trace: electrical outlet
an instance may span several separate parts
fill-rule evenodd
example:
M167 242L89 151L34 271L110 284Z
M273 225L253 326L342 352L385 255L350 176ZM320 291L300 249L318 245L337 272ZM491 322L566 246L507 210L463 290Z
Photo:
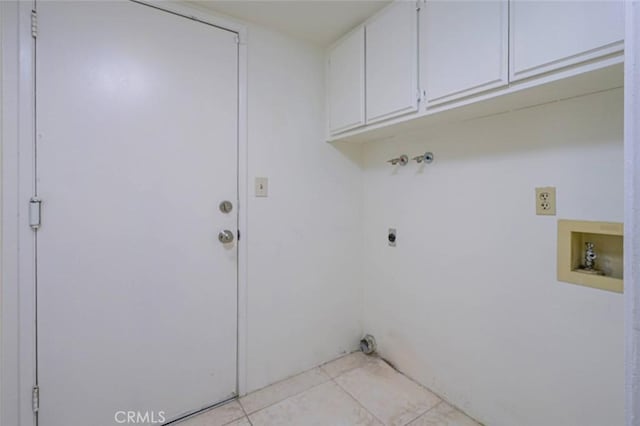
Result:
M556 216L556 187L542 187L540 188L536 188L535 192L536 196L536 215L547 215Z

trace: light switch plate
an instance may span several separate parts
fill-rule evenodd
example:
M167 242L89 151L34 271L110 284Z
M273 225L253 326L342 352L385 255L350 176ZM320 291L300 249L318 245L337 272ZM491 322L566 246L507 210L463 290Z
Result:
M268 178L264 177L256 177L255 180L255 196L258 197L268 197Z
M536 196L536 215L547 215L556 216L556 187L542 187L540 188L536 188L535 192Z

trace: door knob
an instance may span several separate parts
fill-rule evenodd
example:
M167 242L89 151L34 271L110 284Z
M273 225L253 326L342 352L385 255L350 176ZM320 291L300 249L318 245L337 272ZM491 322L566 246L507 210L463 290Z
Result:
M231 212L233 208L233 204L229 201L225 201L227 200L223 201L219 204L219 208L222 213L229 213Z
M234 241L234 235L232 231L228 230L223 230L218 234L218 238L221 243L226 244L230 243Z

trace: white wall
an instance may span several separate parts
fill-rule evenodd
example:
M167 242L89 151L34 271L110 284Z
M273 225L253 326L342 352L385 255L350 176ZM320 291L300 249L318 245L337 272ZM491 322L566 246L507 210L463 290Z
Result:
M255 26L249 26L248 37L248 122L249 180L251 186L256 175L269 177L269 198L255 198L251 187L249 196L248 251L248 327L247 390L251 391L334 358L342 352L354 350L361 335L360 255L361 251L361 169L351 157L357 153L356 147L337 148L324 142L324 58L322 49Z
M363 328L377 336L381 353L403 371L489 425L622 425L623 339L621 295L557 282L555 278L556 219L533 215L533 187L554 184L558 189L558 217L622 221L622 96L619 90L437 129L423 135L365 145L364 173L359 168L359 147L337 147L324 143L323 52L312 46L255 26L249 26L249 122L248 149L250 185L256 175L270 177L270 198L249 198L249 225L242 237L248 245L248 356L245 363L248 392L311 367L354 348ZM436 162L420 171L414 163L395 172L384 160L404 152L414 155L428 149L436 153ZM399 228L398 248L391 249L386 246L386 228Z
M367 145L364 154L364 296L364 330L376 336L381 354L402 371L490 426L590 426L615 426L624 424L623 295L556 281L556 235L558 218L612 221L623 221L623 91L616 90L438 128L394 141L384 141ZM557 217L535 216L534 187L557 186ZM417 155L427 150L435 152L435 162L420 169L414 162L403 168L394 169L384 161L399 154ZM397 248L387 247L386 234L388 227L398 228Z

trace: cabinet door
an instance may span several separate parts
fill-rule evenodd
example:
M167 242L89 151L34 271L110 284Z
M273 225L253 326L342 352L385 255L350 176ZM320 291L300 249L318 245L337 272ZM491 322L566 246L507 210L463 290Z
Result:
M508 0L472 1L450 1L427 1L420 13L420 84L425 91L428 105L435 105L506 85L508 81Z
M361 126L365 123L364 86L364 68L365 64L364 53L364 28L361 27L350 34L335 45L329 53L328 62L328 86L329 128L332 135Z
M418 91L417 86L417 14L415 2L397 1L383 10L366 25L366 115L368 124L391 118L417 110Z
M511 39L510 54L510 79L514 81L590 60L622 50L624 34L624 14L622 1L613 0L607 1L546 1L512 0L510 22Z

